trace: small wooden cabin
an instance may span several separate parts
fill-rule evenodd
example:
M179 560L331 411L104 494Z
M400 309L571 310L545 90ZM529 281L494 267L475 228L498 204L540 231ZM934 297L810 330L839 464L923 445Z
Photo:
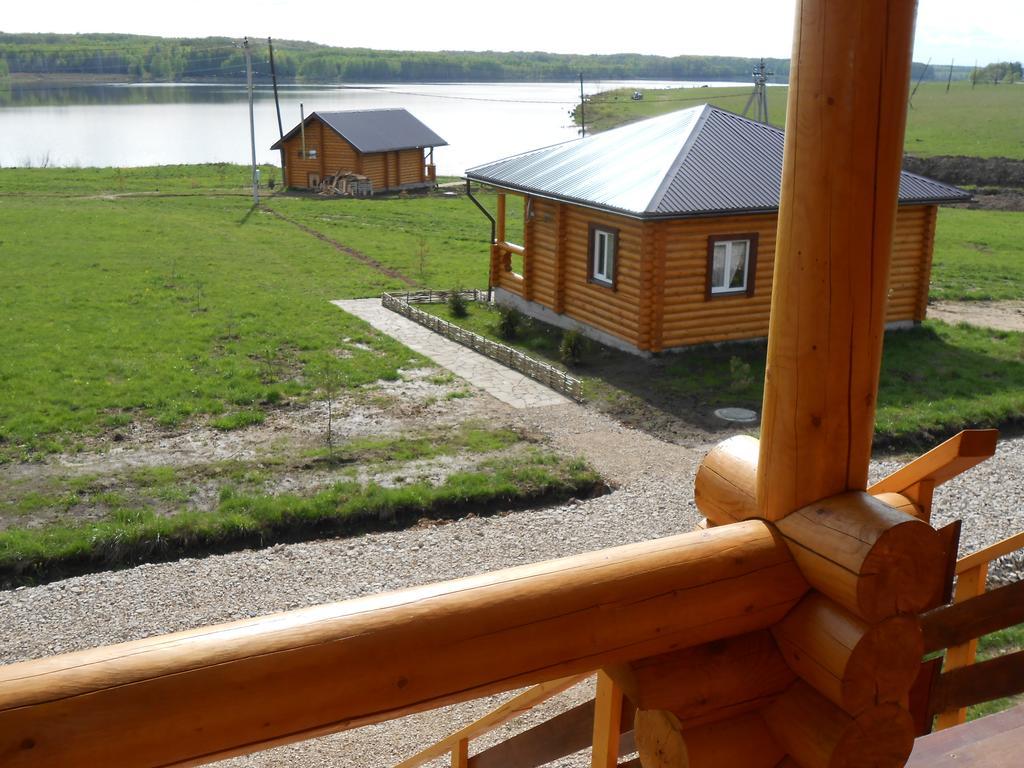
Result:
M645 354L703 343L766 337L768 328L784 138L782 131L706 104L566 143L529 152L470 169L465 176L499 190L496 240L491 249L490 281L498 302L558 326L575 328L606 344ZM926 310L937 205L970 198L963 190L906 172L902 173L888 294L887 322L904 325L923 320ZM524 228L521 243L510 243L503 226L507 195L523 198ZM522 274L512 270L512 256L522 256Z
M372 186L372 193L432 187L436 180L436 171L433 161L433 148L448 145L444 140L405 109L378 109L354 111L313 112L270 148L281 150L285 186L298 189L317 189L326 177L353 174L366 177Z

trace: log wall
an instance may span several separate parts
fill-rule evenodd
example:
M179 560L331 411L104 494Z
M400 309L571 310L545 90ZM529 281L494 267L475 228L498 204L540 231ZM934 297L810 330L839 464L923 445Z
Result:
M497 266L495 285L627 341L641 351L657 351L696 344L767 337L776 241L777 214L766 214L644 222L549 200L530 199L524 234L524 279ZM936 214L935 205L901 206L896 220L886 322L921 321L925 317ZM711 235L758 233L753 294L707 298L708 239ZM619 230L616 284L611 288L589 281L589 225L608 226Z
M313 120L306 126L306 150L317 150L317 158L305 158L301 156L302 136L300 132L285 142L285 179L287 187L308 188L309 173L317 174L321 179L327 175L349 172L365 175L371 180L375 192L398 188L403 186L425 183L425 163L422 149L408 149L397 151L363 154L357 151L354 146L320 122Z

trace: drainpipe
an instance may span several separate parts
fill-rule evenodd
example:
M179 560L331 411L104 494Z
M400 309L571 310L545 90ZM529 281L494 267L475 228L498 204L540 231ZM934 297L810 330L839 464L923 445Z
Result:
M492 246L496 243L496 223L495 219L490 213L472 193L471 188L471 180L466 177L466 195L488 219L491 225L491 231L490 242ZM491 270L489 264L488 273L488 304L492 301L493 286L491 284L490 278Z

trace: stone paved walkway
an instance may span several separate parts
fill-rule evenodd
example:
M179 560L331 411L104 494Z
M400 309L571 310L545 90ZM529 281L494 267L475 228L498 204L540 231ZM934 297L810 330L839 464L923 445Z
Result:
M414 322L383 307L379 299L342 300L331 302L343 310L368 322L378 329L490 394L499 400L515 408L526 408L565 404L571 401L547 387L480 354L447 339Z

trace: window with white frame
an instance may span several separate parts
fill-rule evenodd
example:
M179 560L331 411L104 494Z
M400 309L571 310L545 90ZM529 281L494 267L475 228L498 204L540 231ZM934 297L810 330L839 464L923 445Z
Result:
M744 294L752 296L754 284L754 274L757 238L755 233L745 235L713 236L709 239L709 253L707 294L710 296Z
M590 278L592 282L613 286L615 279L615 264L617 248L618 233L616 229L604 228L591 225L590 230Z

